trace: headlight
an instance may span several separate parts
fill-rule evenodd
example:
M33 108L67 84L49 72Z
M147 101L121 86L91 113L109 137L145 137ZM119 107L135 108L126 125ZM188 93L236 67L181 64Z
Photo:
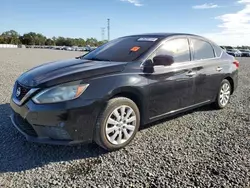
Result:
M55 103L59 102L66 101L78 98L87 88L88 86L88 84L76 84L74 85L64 84L62 85L61 85L47 89L43 91L42 91L33 97L32 100L36 103L42 104L43 103Z

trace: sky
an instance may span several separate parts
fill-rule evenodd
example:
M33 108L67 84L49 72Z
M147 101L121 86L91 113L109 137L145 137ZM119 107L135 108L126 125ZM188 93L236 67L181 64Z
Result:
M0 33L8 30L13 29L22 34L32 31L40 33L48 37L59 36L67 37L84 38L94 37L101 40L102 36L101 28L105 26L105 40L107 37L107 19L110 18L110 35L111 39L127 35L144 33L159 32L168 32L189 33L201 35L210 39L216 42L220 45L250 45L250 0L154 0L0 0L1 7L0 16Z

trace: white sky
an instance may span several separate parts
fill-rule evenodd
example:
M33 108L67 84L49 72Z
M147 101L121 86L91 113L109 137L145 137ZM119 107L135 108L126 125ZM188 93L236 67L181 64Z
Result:
M201 34L204 36L216 42L221 45L232 45L236 46L240 44L243 45L250 45L250 0L238 0L237 3L244 5L244 8L238 12L225 14L217 17L215 18L221 21L221 24L217 26L220 28L220 32L216 33L209 33Z

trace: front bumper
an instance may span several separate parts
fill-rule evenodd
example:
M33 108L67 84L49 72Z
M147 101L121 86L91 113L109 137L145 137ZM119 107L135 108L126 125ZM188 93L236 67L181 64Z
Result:
M25 136L28 141L36 142L40 143L60 145L72 145L81 143L92 142L94 129L101 104L96 100L87 100L81 101L79 97L79 99L62 103L54 104L48 104L44 105L36 104L31 100L20 106L12 100L9 102L13 112L11 116L11 120L13 124L17 129L21 133Z

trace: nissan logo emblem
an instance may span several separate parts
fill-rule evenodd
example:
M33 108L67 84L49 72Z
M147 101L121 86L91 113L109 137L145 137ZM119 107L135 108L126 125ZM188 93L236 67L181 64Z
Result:
M19 97L21 93L21 89L22 88L18 87L16 93L16 97Z

